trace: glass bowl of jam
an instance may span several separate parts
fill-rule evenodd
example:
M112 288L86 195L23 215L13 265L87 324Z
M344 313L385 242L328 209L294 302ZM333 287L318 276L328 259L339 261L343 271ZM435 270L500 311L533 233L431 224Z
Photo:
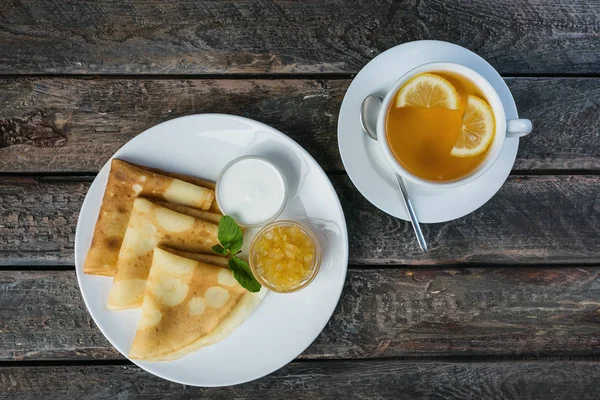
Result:
M282 220L268 224L258 232L251 243L250 248L249 264L254 275L259 282L268 289L281 293L289 293L297 291L305 287L313 281L319 270L321 262L321 251L319 243L312 231L305 226L295 221Z

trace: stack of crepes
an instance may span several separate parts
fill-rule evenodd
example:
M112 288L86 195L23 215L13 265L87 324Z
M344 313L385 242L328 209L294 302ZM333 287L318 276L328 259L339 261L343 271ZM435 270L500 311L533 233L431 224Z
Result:
M107 307L113 311L142 307L142 315L130 354L131 358L150 360L165 360L178 358L198 348L219 341L233 331L254 309L264 297L265 291L250 293L237 283L227 265L227 258L212 254L211 247L218 243L218 224L221 214L214 200L214 184L194 177L171 173L127 163L114 158L91 246L84 265L84 273L114 277Z

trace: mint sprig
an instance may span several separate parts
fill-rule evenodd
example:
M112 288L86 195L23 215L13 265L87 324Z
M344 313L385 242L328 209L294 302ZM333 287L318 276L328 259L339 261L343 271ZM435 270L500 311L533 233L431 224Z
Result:
M220 219L218 229L218 239L221 244L213 245L212 250L217 254L230 257L228 265L238 283L250 292L256 292L260 291L261 287L260 283L255 279L247 262L235 256L241 251L243 243L243 234L241 229L234 219L226 215Z
M213 253L214 252L220 255L225 256L229 254L229 250L225 249L221 244L219 244L212 246Z
M239 282L241 286L245 288L251 292L259 292L261 288L260 283L255 279L249 266L247 262L233 255L229 260L228 265L230 269L233 273L235 279Z
M232 217L226 215L221 218L219 222L218 235L218 239L224 249L229 249L232 254L237 254L241 250L243 243L243 235L242 231L240 227L235 221Z

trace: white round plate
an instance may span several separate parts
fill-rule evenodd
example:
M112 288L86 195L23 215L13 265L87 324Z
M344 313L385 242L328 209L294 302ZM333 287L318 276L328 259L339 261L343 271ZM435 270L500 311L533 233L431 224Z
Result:
M340 297L347 269L348 253L347 231L344 216L338 197L326 175L313 158L300 146L288 137L267 125L242 117L214 114L204 114L175 119L150 128L123 146L113 157L173 172L185 173L215 181L221 169L234 158L250 154L264 157L277 165L285 175L288 183L288 203L280 218L303 221L311 226L319 238L323 252L322 265L317 277L307 288L292 294L267 293L263 301L247 320L226 339L174 361L158 362L132 361L143 369L168 380L194 386L221 386L237 384L259 378L280 368L295 358L309 346L328 322ZM136 331L140 310L110 311L106 308L112 278L83 274L83 265L89 247L108 177L110 167L108 162L101 170L91 186L82 206L76 232L75 245L76 270L81 291L88 310L104 335L123 355L127 356ZM247 246L254 231L247 230L244 240Z
M504 81L492 66L476 54L460 46L440 41L415 41L396 46L382 53L372 60L358 73L348 89L342 104L338 121L338 142L342 160L350 179L365 198L378 208L391 215L409 221L408 215L401 199L393 170L385 160L376 142L368 137L362 130L360 120L360 107L363 100L370 94L377 93L384 97L387 92L400 77L410 70L422 64L434 62L454 62L471 68L487 79L497 92L504 106L507 119L518 119L516 107L512 96ZM519 138L506 138L501 154L489 170L479 178L458 188L450 189L428 189L405 182L420 222L427 223L443 222L459 218L474 211L486 203L500 188L507 178L515 161L519 142Z

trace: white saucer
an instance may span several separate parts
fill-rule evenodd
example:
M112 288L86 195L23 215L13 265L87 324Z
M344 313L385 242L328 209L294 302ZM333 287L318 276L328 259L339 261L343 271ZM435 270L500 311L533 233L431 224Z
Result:
M124 160L174 172L196 175L214 181L223 167L232 160L243 155L257 155L267 159L279 167L285 176L288 186L288 200L280 218L298 220L310 226L319 239L322 251L322 262L318 275L309 286L295 293L283 294L269 292L255 311L229 336L217 343L194 352L178 360L158 362L131 360L143 369L168 380L194 386L221 386L238 384L262 377L286 365L307 348L324 328L338 303L347 271L348 243L346 224L340 202L330 181L315 160L300 146L284 134L264 124L242 117L218 114L203 114L179 118L156 125L136 137L122 147L114 156ZM83 265L89 248L109 174L110 161L104 165L88 191L80 212L75 239L75 256L77 277L86 306L100 330L123 355L127 356L134 338L141 309L118 311L107 310L106 305L113 278L83 274ZM246 229L244 235L245 247L257 229Z
M364 197L377 207L388 214L405 220L409 219L400 196L394 173L383 157L377 143L363 132L360 121L360 106L365 97L373 93L378 93L383 97L387 91L403 74L420 65L433 62L452 62L464 65L474 70L487 79L497 92L504 106L507 119L516 119L518 116L513 97L504 81L493 67L478 55L460 46L440 41L416 41L403 44L390 49L373 59L358 73L348 89L341 107L338 123L338 140L342 161L351 180ZM507 179L516 158L519 138L506 138L502 151L498 159L486 173L474 181L454 189L424 189L408 182L406 184L420 221L424 223L436 223L448 221L462 217L474 211L491 199Z

